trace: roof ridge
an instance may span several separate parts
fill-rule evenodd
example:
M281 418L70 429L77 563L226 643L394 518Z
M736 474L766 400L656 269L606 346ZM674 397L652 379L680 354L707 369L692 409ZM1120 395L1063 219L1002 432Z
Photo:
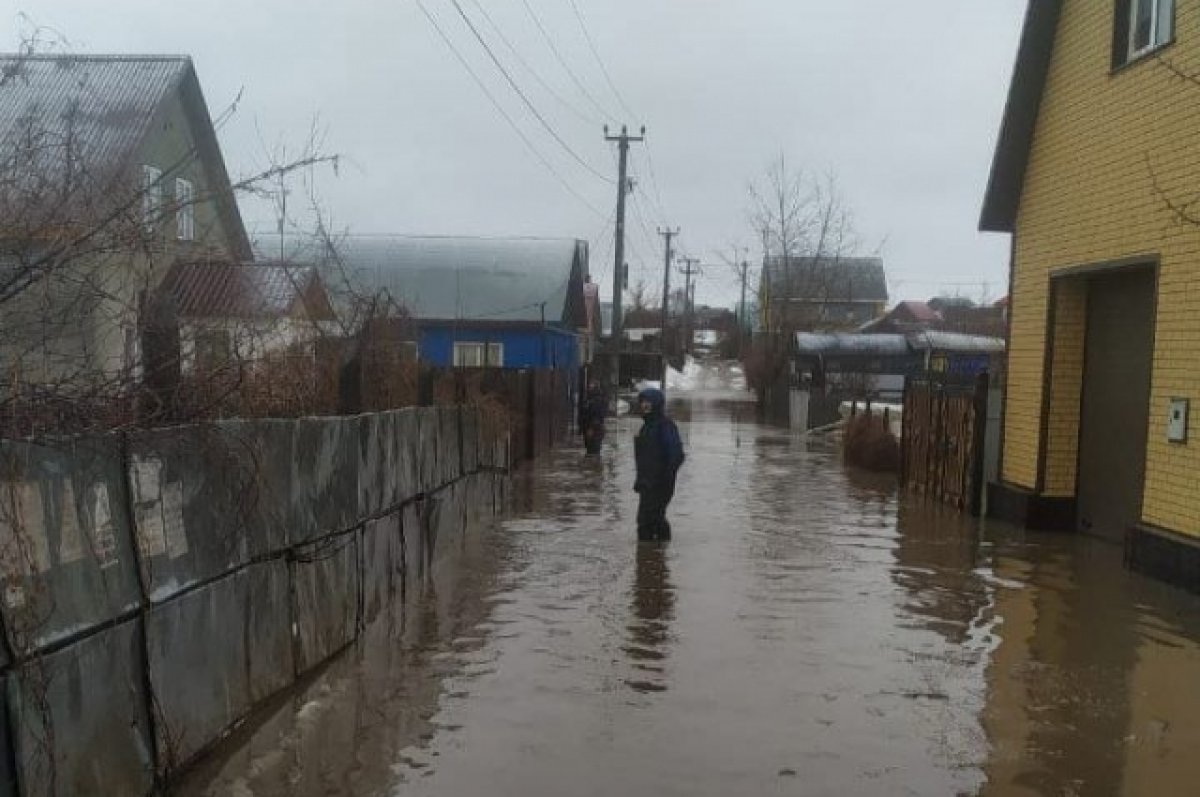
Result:
M127 62L192 61L192 56L185 54L122 54L116 53L94 54L60 53L37 53L29 54L0 52L0 59L6 59L30 61L82 61L105 62Z
M381 238L416 240L467 240L490 241L514 241L576 242L583 239L572 236L503 236L459 234L418 234L375 232L356 232L333 237L334 244L341 237L350 239L361 238Z

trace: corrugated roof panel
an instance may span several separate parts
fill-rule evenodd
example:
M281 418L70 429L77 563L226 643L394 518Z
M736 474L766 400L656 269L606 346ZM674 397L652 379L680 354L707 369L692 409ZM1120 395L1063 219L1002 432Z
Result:
M190 59L179 56L24 56L0 54L0 152L14 154L23 148L41 169L61 168L67 162L101 179L125 164L144 137L157 109L190 68Z
M871 356L876 355L906 355L910 353L908 342L904 335L894 334L829 333L801 333L796 334L797 353L810 356L855 355Z
M293 242L284 248L290 258L318 264L336 302L345 301L336 287L346 285L358 297L371 297L384 290L416 318L428 320L486 320L534 322L543 320L559 323L566 315L573 268L580 244L576 239L494 238L353 235L337 241L332 254L314 242ZM262 252L279 251L277 242L263 241Z
M210 262L177 262L164 279L159 291L171 297L180 316L187 318L272 318L288 315L316 277L316 267L287 264L238 264L214 261Z
M998 338L933 330L912 334L911 343L915 349L957 353L997 353L1005 351L1006 347L1004 339Z

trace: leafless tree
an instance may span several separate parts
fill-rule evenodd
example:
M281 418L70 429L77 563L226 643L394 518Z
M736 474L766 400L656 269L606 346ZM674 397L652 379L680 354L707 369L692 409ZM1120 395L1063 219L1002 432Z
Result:
M838 287L838 263L855 253L859 245L852 214L832 173L820 174L793 168L782 153L768 168L762 178L750 184L750 220L762 242L763 266L761 303L766 315L769 338L790 334L798 324L812 323L820 320L792 310L798 299L823 297Z
M832 173L823 174L794 167L781 153L758 179L749 184L749 220L762 246L762 267L758 295L765 333L744 356L748 381L759 393L760 405L766 401L766 390L777 385L786 372L790 337L800 326L817 326L824 320L819 316L820 301L841 288L840 281L848 277L839 269L843 259L854 255L859 245L852 214Z

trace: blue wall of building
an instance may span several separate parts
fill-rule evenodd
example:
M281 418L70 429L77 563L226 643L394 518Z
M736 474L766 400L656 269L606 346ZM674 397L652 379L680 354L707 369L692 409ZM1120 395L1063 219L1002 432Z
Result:
M503 343L504 357L503 366L507 368L547 368L574 369L579 367L577 335L551 326L542 330L501 328L492 330L477 328L455 330L444 326L419 328L419 357L423 361L442 368L453 365L453 343Z

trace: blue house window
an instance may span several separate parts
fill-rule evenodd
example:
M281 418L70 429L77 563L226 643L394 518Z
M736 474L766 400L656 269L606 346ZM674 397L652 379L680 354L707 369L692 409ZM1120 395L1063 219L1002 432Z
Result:
M456 342L454 345L453 362L454 367L504 367L504 351L503 344L499 343Z

